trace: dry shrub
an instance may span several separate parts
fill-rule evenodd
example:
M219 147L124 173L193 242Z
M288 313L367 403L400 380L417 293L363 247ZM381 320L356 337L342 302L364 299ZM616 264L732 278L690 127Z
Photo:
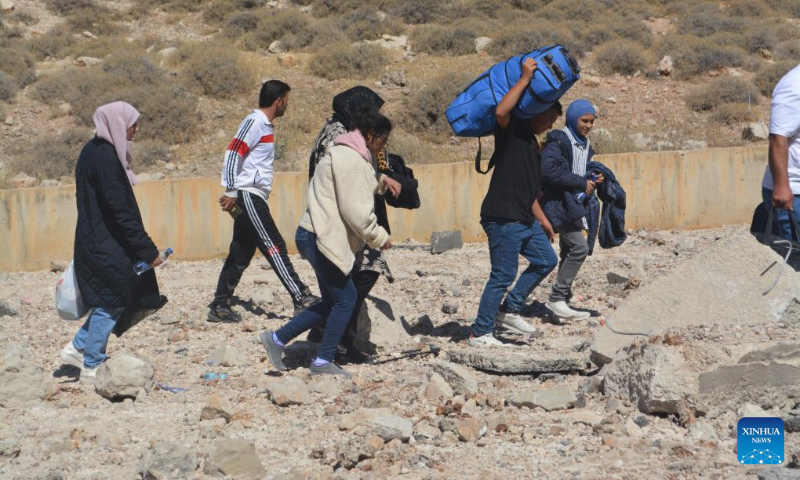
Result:
M689 9L684 16L679 29L682 33L702 37L710 36L720 32L732 32L741 30L745 24L744 20L735 17L729 16L714 3L703 2Z
M307 15L293 9L283 9L273 12L264 12L257 14L257 23L254 29L247 31L243 29L234 28L226 23L225 34L231 38L240 38L242 47L248 50L267 49L271 43L287 35L294 35L303 30L310 21ZM245 25L248 29L251 25L249 19Z
M465 55L475 52L474 40L477 35L475 31L456 27L426 26L416 30L413 40L415 49L422 52L433 54L458 55Z
M726 103L718 106L714 111L712 118L716 121L730 125L750 121L755 121L756 119L754 114L751 110L751 106L746 103Z
M589 23L598 18L602 17L606 9L597 2L587 2L584 0L555 0L533 13L537 16L554 22L576 22ZM554 28L550 22L551 28Z
M77 13L84 13L92 11L99 13L105 13L105 8L99 5L93 0L46 0L46 4L47 8L58 15L65 16Z
M365 7L338 18L341 31L344 31L349 39L353 41L375 40L380 38L384 34L399 35L404 31L405 26L391 17L383 15L375 7Z
M733 16L744 17L765 18L774 15L769 5L764 0L733 0L728 3L727 13Z
M420 24L431 23L437 20L438 16L448 9L444 1L416 0L397 0L385 6L385 10L390 13L399 17L406 23L411 24Z
M119 78L136 85L148 85L160 83L164 81L165 72L156 65L148 55L132 50L122 50L113 54L106 59L102 65L102 70L108 74L113 78Z
M689 108L695 111L705 111L713 109L718 106L727 103L747 103L749 98L750 103L754 104L758 104L758 93L750 84L741 78L725 76L726 77L718 77L706 85L698 87L687 96L686 101Z
M465 72L444 73L433 79L425 86L417 90L410 96L405 99L404 104L405 116L401 120L405 130L417 134L424 131L439 136L448 136L452 134L449 124L445 116L445 110L455 97L474 80L473 75Z
M30 49L38 58L43 60L48 57L58 57L68 49L78 43L78 39L67 26L60 25L50 29L48 32L32 39L29 44Z
M229 37L236 38L245 33L258 29L260 17L256 12L244 11L231 14L226 20L224 30L225 35Z
M34 149L21 149L13 155L10 164L11 172L24 172L40 180L49 179L59 179L63 176L74 176L75 167L82 148L91 139L91 132L84 128L72 128L59 135L47 134L31 141L38 147Z
M11 100L16 94L18 90L18 86L12 76L0 70L0 100L7 101Z
M768 64L763 67L754 78L754 82L759 92L766 97L771 97L774 89L777 84L783 76L798 65L798 61L782 61L772 64Z
M4 17L11 23L29 25L36 24L39 20L33 13L27 10L16 9L14 12Z
M84 12L69 15L67 18L67 26L75 32L89 31L96 35L110 35L119 33L123 30L116 22L116 15L102 14Z
M759 52L761 50L772 50L778 42L777 37L773 29L766 25L761 25L754 28L744 35L744 41L742 45L748 52L753 53Z
M338 19L326 18L308 24L296 34L284 36L283 40L290 49L301 49L308 48L316 50L331 43L347 42L347 37L340 27Z
M190 140L194 135L198 119L196 111L196 99L185 90L168 80L163 71L151 71L148 65L141 70L136 65L146 65L149 60L135 61L116 60L103 69L78 68L57 73L44 77L35 84L33 94L36 99L54 106L66 101L73 106L73 113L85 126L92 126L92 116L97 107L115 101L125 101L136 107L142 115L141 130L138 136L144 139L160 139L170 144L174 144Z
M158 164L165 163L170 160L171 154L168 145L162 141L158 140L137 140L132 143L131 154L134 160L132 167L135 170L139 170L154 166Z
M576 42L569 31L565 29L554 29L545 22L536 21L508 27L500 31L488 48L488 52L497 58L505 58L534 50L539 48L556 44L564 45L571 50L573 54L582 55L583 51L580 44Z
M800 0L767 0L767 2L770 6L773 9L777 12L789 15L791 17L796 18L800 18Z
M250 90L254 81L254 77L251 71L244 63L239 52L231 46L219 45L215 46L199 46L193 50L183 66L182 76L189 87L199 93L219 99L227 99Z
M35 80L35 71L34 73L35 62L33 57L22 44L14 43L0 49L0 70L12 77L17 86L22 87L31 83Z
M317 52L309 66L309 71L313 75L331 80L349 78L364 78L378 75L389 60L389 54L380 46L365 44L351 45L339 43L326 46Z
M319 17L338 16L350 13L364 7L364 2L361 0L314 0L311 2L314 15Z
M650 56L635 42L628 40L619 39L608 42L596 49L595 52L596 61L601 71L606 74L618 73L624 75L630 75L646 69L651 60Z
M690 35L669 35L659 45L659 56L670 55L674 62L677 75L683 78L704 73L713 70L725 67L736 67L741 66L747 53L740 47L720 45L707 38L701 38Z

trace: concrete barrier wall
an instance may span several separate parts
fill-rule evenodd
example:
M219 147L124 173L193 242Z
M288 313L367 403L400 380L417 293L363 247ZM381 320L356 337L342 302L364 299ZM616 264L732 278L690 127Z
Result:
M694 229L749 222L755 205L760 201L760 183L767 162L765 148L750 147L673 152L658 152L600 156L596 158L613 170L628 194L627 228ZM225 255L231 238L232 220L217 207L221 190L217 178L194 178L142 183L135 190L146 228L159 248L174 247L177 258L188 260L208 259ZM0 271L32 271L48 268L51 260L72 258L76 211L73 187L0 190ZM414 211L389 209L393 236L397 240L411 239L427 242L434 231L460 229L466 242L486 241L479 223L479 209L491 177L475 173L471 162L459 163L414 166L415 175L420 181L421 208ZM276 173L274 190L269 202L270 209L290 248L294 249L294 232L305 207L307 173Z

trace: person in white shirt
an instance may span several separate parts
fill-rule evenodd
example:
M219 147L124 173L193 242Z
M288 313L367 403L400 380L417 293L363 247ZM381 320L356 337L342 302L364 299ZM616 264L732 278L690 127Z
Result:
M800 64L784 76L775 87L772 98L769 134L769 163L762 182L762 194L765 205L775 208L773 219L779 234L783 237L800 241L800 232L793 232L788 211L793 210L796 217L800 208Z
M209 307L208 320L214 322L234 323L241 321L241 316L231 309L231 299L244 271L248 267L257 247L262 252L292 298L295 310L300 311L319 301L297 275L286 252L286 245L271 215L267 202L272 189L275 153L275 145L273 121L283 115L288 107L290 86L276 79L263 83L259 98L259 107L245 118L228 147L224 157L221 183L226 193L219 199L223 211L230 212L235 219L233 237L228 256L220 274L214 299Z

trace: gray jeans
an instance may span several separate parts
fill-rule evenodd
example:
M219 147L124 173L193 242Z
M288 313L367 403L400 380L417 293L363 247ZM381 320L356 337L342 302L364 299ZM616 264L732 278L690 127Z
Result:
M560 301L568 301L572 295L572 285L580 268L588 254L588 246L581 227L576 225L563 225L558 228L560 251L560 261L556 281L550 294L549 301L553 302Z

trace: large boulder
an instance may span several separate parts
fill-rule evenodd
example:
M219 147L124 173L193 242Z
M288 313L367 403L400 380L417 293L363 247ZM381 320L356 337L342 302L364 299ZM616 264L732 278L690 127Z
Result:
M593 362L601 366L612 361L621 349L631 344L635 339L664 332L668 328L676 328L696 325L719 324L729 326L752 324L769 324L777 322L800 295L800 274L788 268L784 270L778 283L768 295L763 295L773 282L777 273L776 269L771 269L772 274L761 275L774 261L784 261L772 250L762 245L749 233L742 229L680 263L675 269L633 292L607 320L607 324L599 331L591 348Z
M204 473L216 477L228 476L245 479L261 479L266 475L266 471L263 466L256 452L255 447L251 444L241 440L227 440L220 444L220 445L204 466Z
M138 472L143 480L168 480L184 478L189 478L197 467L197 457L191 453L184 447L178 444L167 442L160 442L155 445L152 450L145 455L140 462Z
M411 339L402 324L400 312L394 310L393 305L384 300L369 296L364 302L358 315L358 329L354 344L361 350L369 353L388 352L396 350Z
M120 351L115 354L98 368L94 386L97 392L102 396L111 400L117 400L123 398L136 398L141 391L150 391L154 384L154 367L148 360L126 351Z

